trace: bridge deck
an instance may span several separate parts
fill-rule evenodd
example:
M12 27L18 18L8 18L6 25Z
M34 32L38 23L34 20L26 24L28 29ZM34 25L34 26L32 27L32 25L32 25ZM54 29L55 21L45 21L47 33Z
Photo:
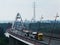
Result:
M16 33L9 32L10 34L15 36L23 40L31 43L35 45L45 45L35 40L33 40L29 38L24 37L20 35L14 34Z
M23 40L33 44L36 45L48 45L45 43L43 43L33 39L23 36L16 34L10 31L8 33L10 34Z
M45 36L43 41L39 41L25 36L21 34L22 33L18 31L17 33L17 30L8 30L7 32L12 35L19 38L20 39L24 40L35 45L48 45L49 39L50 37L49 36L47 37ZM58 37L53 37L51 40L51 45L60 45L60 36ZM24 33L23 32L23 34L24 34Z

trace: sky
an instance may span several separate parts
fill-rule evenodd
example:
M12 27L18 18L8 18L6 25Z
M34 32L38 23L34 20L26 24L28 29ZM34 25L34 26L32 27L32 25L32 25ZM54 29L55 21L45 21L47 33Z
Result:
M35 5L36 9L35 7L36 14L35 12L36 16L36 20L40 20L41 16L45 17L42 19L45 20L54 20L57 13L58 13L59 16L60 16L60 0L4 0L0 0L0 21L10 21L15 20L15 18L18 12L19 12L23 20L28 19L26 20L31 20L33 17L33 2L35 1ZM60 17L59 18L58 16L57 20L60 20Z

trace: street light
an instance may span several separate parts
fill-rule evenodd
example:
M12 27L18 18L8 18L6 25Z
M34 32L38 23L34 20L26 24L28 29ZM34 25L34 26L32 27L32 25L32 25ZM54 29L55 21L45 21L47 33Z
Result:
M49 40L48 45L50 45L52 37L53 37L53 32L55 28L56 21L59 16L58 17L58 12L55 17L55 20L53 26L53 30L51 30L51 36Z
M41 16L40 21L42 24L42 19L45 17Z

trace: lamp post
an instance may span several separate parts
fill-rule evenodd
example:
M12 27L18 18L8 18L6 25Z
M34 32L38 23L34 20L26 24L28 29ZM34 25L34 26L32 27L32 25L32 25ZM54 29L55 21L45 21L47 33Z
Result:
M53 37L53 32L55 28L56 21L59 16L58 17L58 12L55 17L55 20L53 26L53 30L51 30L51 36L49 40L48 45L50 45L52 37Z
M41 16L40 20L42 24L42 22L43 16Z
M42 24L42 19L44 18L41 16L40 21L38 21L38 30L37 30L38 34L40 31L39 30L41 29L41 26L43 26L41 25ZM41 21L41 22L40 22Z

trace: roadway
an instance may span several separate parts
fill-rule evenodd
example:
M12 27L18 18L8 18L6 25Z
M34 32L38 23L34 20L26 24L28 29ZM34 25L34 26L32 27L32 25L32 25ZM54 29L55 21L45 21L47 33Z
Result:
M48 45L49 39L51 37L48 37L44 36L43 41L39 41L31 38L29 37L24 36L24 33L20 31L14 30L10 31L8 31L9 33L22 39L29 42L34 43L34 45ZM60 39L58 39L52 38L51 41L50 45L60 45ZM13 33L12 34L12 32L13 32Z

